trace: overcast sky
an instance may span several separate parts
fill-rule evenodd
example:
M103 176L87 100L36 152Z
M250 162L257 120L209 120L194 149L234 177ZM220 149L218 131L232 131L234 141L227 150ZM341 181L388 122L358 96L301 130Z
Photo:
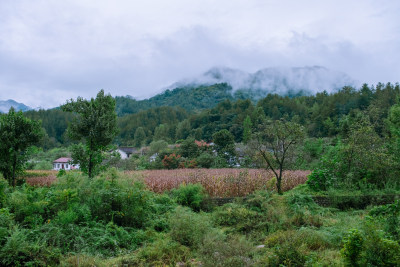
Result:
M400 81L400 1L392 0L304 0L259 0L167 0L152 1L52 0L0 0L0 100L13 99L33 107L53 107L63 103L68 99L80 96L87 98L93 97L102 88L113 95L129 95L140 98L152 96L174 82L199 75L214 66L225 66L251 72L262 68L279 66L290 67L320 65L336 71L343 71L358 81L370 83Z

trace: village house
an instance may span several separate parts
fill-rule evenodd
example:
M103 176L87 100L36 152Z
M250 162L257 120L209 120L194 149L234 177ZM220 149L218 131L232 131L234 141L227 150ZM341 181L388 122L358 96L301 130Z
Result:
M131 155L137 153L138 153L137 149L133 147L118 147L117 151L120 155L121 159L126 159L130 158Z
M59 170L63 169L64 170L68 170L79 169L79 165L77 165L71 164L72 160L72 158L64 157L57 159L53 161L53 170Z

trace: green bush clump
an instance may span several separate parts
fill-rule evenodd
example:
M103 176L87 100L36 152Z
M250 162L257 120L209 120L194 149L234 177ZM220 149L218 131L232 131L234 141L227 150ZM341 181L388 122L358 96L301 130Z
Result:
M0 250L0 263L4 266L53 266L58 264L61 254L59 250L48 246L46 243L43 243L38 240L29 240L29 231L25 229L14 228L11 234L7 239L5 243Z
M8 183L5 179L1 178L0 179L0 208L1 208L5 205L6 197L6 192L8 188Z
M226 267L245 266L253 266L254 262L253 258L254 250L254 246L242 236L226 236L219 231L214 230L210 232L205 236L201 245L199 249L200 259L204 266Z
M65 175L66 175L66 171L64 169L60 169L58 173L57 174L57 178L59 178Z
M185 207L178 206L170 215L170 233L173 240L176 241L185 246L192 247L198 247L201 243L207 233L211 231L212 227L211 221L206 214L200 213L195 213L191 210Z
M344 237L343 242L343 247L341 251L341 252L347 263L351 266L358 266L358 264L361 254L363 247L363 242L364 240L360 232L356 229L353 229L349 231L349 233Z
M199 211L202 203L205 197L205 191L201 184L181 184L178 189L173 189L171 190L171 194L172 198L174 198L178 204L184 206L189 207L193 210L195 211Z
M132 257L122 260L121 263L122 265L143 266L177 266L178 263L185 264L190 262L190 249L173 240L168 236L164 236L158 239L154 242L147 245L139 249L139 251Z
M213 214L213 218L216 225L225 226L229 226L234 227L235 231L240 232L247 233L255 229L265 228L263 229L268 232L268 221L265 220L261 214L255 211L250 209L244 205L236 203L228 203L216 209Z

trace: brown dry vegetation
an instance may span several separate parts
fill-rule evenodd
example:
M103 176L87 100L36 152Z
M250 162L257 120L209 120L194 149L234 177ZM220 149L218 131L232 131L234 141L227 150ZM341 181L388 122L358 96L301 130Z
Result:
M177 169L173 170L161 170L129 171L124 173L127 178L137 179L139 178L144 181L148 188L154 192L161 193L178 187L182 184L194 184L198 183L202 185L210 197L240 197L245 196L257 190L268 189L272 190L275 189L275 175L270 171L259 169ZM57 171L43 171L28 171L23 177L29 185L38 186L50 186L56 179ZM287 191L300 184L305 183L311 171L305 171L298 170L294 171L284 171L282 183L282 187L283 191Z
M197 183L201 184L205 189L209 196L214 197L232 197L245 196L255 191L268 188L275 189L275 183L274 174L270 171L259 169L176 169L174 170L149 170L137 172L127 172L127 174L136 174L138 173L142 175L146 184L150 190L159 193L179 187L180 184ZM300 184L305 183L311 171L305 171L298 170L294 171L285 171L283 175L282 186L283 191L287 191Z
M50 186L55 180L56 182L56 176L58 172L53 170L28 170L30 171L26 171L24 175L20 177L26 180L26 183L32 186Z

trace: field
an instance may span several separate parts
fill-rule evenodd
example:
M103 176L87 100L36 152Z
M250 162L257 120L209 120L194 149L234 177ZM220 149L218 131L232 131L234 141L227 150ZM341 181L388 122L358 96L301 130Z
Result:
M245 196L257 190L268 189L275 189L275 183L274 174L270 171L259 169L177 169L175 170L157 170L135 171L125 172L125 176L134 180L139 179L143 180L149 189L155 192L159 193L179 187L180 184L191 184L200 183L205 189L208 195L212 197L238 197ZM25 176L26 182L31 185L38 186L48 186L56 180L57 171L28 171ZM285 171L283 175L282 184L283 191L287 191L300 184L305 183L310 172L297 170L295 171Z

